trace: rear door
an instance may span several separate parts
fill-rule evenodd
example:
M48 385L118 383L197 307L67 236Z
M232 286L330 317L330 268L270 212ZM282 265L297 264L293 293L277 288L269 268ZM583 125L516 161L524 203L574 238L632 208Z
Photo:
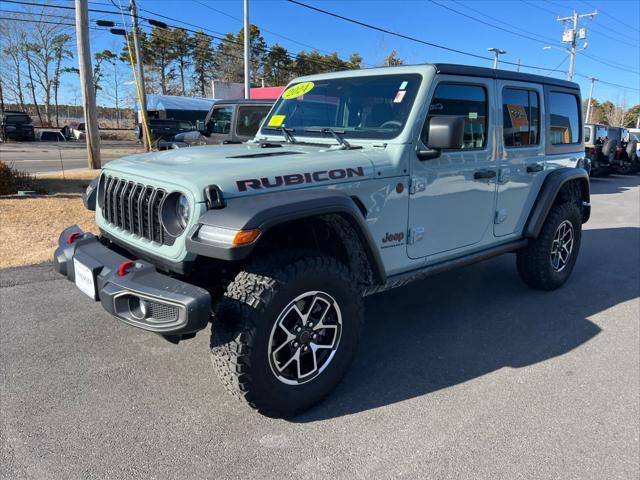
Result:
M499 162L496 211L494 221L494 234L498 237L506 235L522 230L527 214L544 179L545 162L544 143L541 138L541 120L544 114L542 107L544 96L543 86L539 85L502 80L497 80L497 90L500 99L502 128L502 149Z
M446 252L456 255L462 249L478 243L489 233L492 237L491 226L495 204L495 190L497 171L495 155L495 135L491 135L489 125L497 121L491 117L495 109L494 104L495 80L486 78L468 78L442 75L438 77L432 89L429 111L420 141L424 146L428 145L428 125L430 118L437 116L461 116L465 122L464 144L461 149L443 150L438 158L421 161L413 153L412 166L412 182L409 206L409 239L407 250L409 258L418 258Z

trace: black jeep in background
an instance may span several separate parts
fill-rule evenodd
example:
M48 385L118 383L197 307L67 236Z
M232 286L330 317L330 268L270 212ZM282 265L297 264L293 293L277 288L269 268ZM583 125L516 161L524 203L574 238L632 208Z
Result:
M190 121L169 119L157 119L151 118L149 121L149 131L152 142L165 141L173 139L174 136L178 134L191 131L195 128ZM136 123L136 138L141 141L142 139L142 125Z
M5 142L8 140L23 140L34 141L35 139L34 129L32 120L27 113L20 111L11 111L8 110L1 112L0 135L1 140Z

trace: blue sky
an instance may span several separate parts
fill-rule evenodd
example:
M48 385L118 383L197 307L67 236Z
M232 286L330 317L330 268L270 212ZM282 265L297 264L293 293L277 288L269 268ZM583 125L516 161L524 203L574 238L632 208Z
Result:
M405 1L401 0L345 0L339 1L301 0L310 5L434 43L488 57L487 47L498 47L508 51L504 59L513 62L567 70L569 62L566 52L557 49L543 50L544 46L553 41L560 44L563 25L556 21L556 15L570 15L574 7L580 14L597 10L601 13L593 20L585 19L580 23L588 28L588 49L576 58L575 71L580 74L637 89L629 90L596 82L594 97L621 103L625 96L630 106L640 102L640 2L629 0L571 0L437 0L433 2L426 0ZM268 44L279 43L293 52L314 47L324 52L336 51L345 58L354 51L363 55L365 64L379 65L386 54L395 49L406 63L445 62L490 66L492 62L460 55L374 31L279 0L250 0L251 22L259 26ZM237 32L242 26L243 5L241 0L137 0L140 7L217 32ZM112 47L119 40L108 33L92 31L93 52ZM589 79L577 76L573 79L581 84L584 98L588 95ZM518 32L527 39L480 22L492 23L504 29ZM108 8L97 3L109 4L109 0L96 0L91 8ZM93 14L92 18L110 18L101 14ZM57 0L56 3L69 5L69 1ZM522 71L541 73L523 67ZM175 26L180 23L164 20ZM557 71L554 76L565 76ZM121 0L124 6L129 0Z

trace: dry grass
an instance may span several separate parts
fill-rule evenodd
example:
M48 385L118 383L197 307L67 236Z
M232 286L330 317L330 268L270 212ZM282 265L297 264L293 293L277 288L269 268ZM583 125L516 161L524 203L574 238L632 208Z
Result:
M91 180L99 173L93 170L80 170L66 173L64 180L61 174L47 174L37 176L37 188L55 194L46 196L30 197L8 197L0 198L0 268L13 267L51 261L61 231L76 222L83 230L97 231L94 220L95 213L85 209L82 202L81 194Z

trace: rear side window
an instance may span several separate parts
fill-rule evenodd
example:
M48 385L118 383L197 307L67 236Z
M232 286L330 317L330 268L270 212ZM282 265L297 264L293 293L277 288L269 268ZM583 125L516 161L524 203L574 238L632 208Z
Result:
M503 131L504 143L506 147L515 147L533 145L539 144L539 130L540 120L539 97L536 91L526 89L504 88L502 96L503 108Z
M463 116L465 123L463 149L482 148L486 146L487 105L487 97L486 90L481 86L473 85L440 83L436 88L429 109L427 121L423 130L423 143L428 146L427 131L430 118L440 116Z
M248 136L252 137L256 134L261 122L270 110L270 107L266 106L240 106L238 110L238 115L236 133L241 136Z
M579 104L578 99L574 94L555 92L550 92L549 97L550 125L550 143L554 145L563 144L571 144L580 142L580 135Z
M588 127L584 127L584 140L585 142L589 142L591 139L590 135L591 133L591 129Z

